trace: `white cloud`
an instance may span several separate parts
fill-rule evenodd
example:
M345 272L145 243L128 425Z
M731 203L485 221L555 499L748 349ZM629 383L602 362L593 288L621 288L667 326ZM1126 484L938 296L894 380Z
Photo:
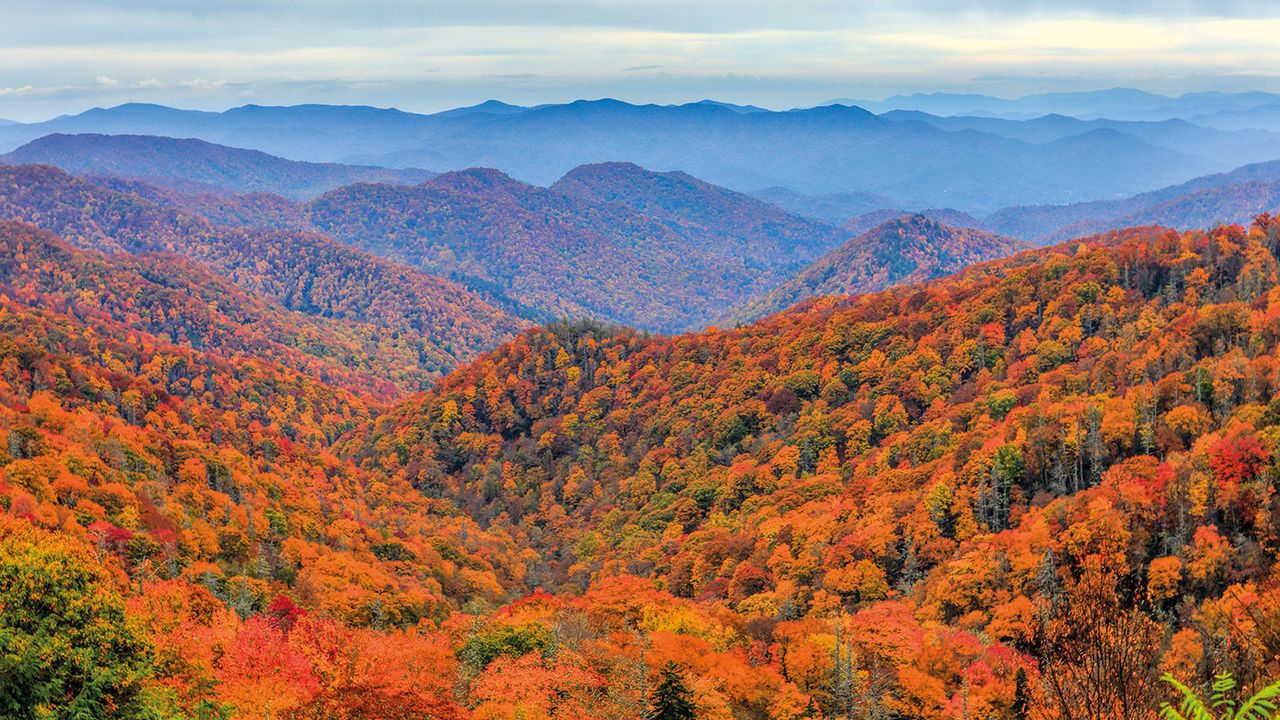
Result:
M876 97L920 90L975 91L1002 94L1129 85L1167 93L1206 89L1280 89L1280 8L1271 0L976 0L964 3L942 0L452 0L369 0L359 3L336 0L103 0L97 2L0 0L8 41L0 45L0 93L9 98L3 113L26 117L81 110L91 105L137 100L214 109L237 104L249 93L260 102L357 102L429 110L496 97L530 104L609 94L628 100L666 102L706 97L786 107L842 96ZM84 67L103 74L85 88Z
M182 87L198 90L215 90L221 88L227 84L226 80L221 79L215 80L211 80L203 78L196 78L181 81L177 84Z

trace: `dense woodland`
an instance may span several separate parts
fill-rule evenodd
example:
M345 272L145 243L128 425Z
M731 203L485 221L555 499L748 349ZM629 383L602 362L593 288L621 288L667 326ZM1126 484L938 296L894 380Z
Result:
M421 185L358 184L330 191L308 205L310 221L333 237L382 256L433 272L454 275L467 282L539 309L550 318L593 317L654 331L674 332L703 327L725 313L777 285L841 239L838 229L790 216L755 199L674 174L662 175L619 163L580 168L549 189L521 183L496 170L478 169L447 173Z
M954 273L975 263L1008 256L1029 246L1015 240L968 227L947 225L922 214L895 215L890 211L890 216L870 229L852 237L770 292L753 300L734 313L734 320L749 320L786 309L807 298L832 295L854 295L883 290L897 284L922 282Z
M747 326L666 337L584 320L531 329L474 293L295 226L250 229L210 219L169 192L76 179L48 167L0 168L0 265L0 715L17 718L534 719L795 720L802 718L1148 718L1175 695L1164 671L1207 697L1217 674L1230 673L1246 696L1280 676L1280 359L1280 220L1183 233L1144 227L1019 253L948 277L863 295L816 298ZM470 361L414 396L443 370Z
M507 338L528 323L492 305L476 293L446 279L391 262L307 230L214 223L187 204L156 202L174 194L155 191L145 198L129 184L114 188L79 179L51 166L0 166L0 216L26 221L51 231L79 247L111 253L162 253L179 255L201 263L248 291L296 313L340 321L348 333L365 336L364 362L377 364L380 377L406 390L423 389L431 380ZM252 195L211 203L250 213L268 196Z

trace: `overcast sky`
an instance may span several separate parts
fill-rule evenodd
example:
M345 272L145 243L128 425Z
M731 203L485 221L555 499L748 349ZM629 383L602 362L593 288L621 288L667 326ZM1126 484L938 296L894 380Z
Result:
M891 94L942 90L1012 96L1047 91L1130 86L1170 94L1199 90L1280 89L1280 3L1250 0L1068 1L996 0L963 3L922 0L321 0L96 0L92 2L0 0L0 117L27 121L135 100L211 110L246 104L347 103L433 111L494 98L524 104L610 96L635 102L677 102L711 98L780 108L810 105L838 97L879 99Z

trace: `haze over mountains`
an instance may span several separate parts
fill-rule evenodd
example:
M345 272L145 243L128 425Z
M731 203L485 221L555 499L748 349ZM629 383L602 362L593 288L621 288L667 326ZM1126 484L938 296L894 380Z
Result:
M899 110L912 110L941 115L987 116L1026 119L1047 115L1067 115L1087 120L1158 121L1182 119L1204 126L1228 130L1245 128L1264 129L1280 129L1276 124L1280 117L1280 94L1256 91L1244 92L1194 92L1175 97L1129 88L1114 88L1097 91L1040 93L1009 99L983 95L939 92L892 96L882 101L840 99L831 102L855 104L877 113Z
M1254 215L1270 211L1280 178L1280 160L1245 165L1228 172L1199 177L1180 184L1116 201L1102 201L1054 206L1013 207L1000 210L984 219L985 226L996 231L1042 243L1133 225L1160 224L1183 229L1233 223L1246 224Z
M892 199L891 205L910 208L951 207L978 214L1012 205L1060 203L1125 197L1255 161L1280 157L1280 135L1263 128L1233 132L1174 119L1161 122L1085 122L1056 118L982 123L977 119L943 119L891 112L877 116L859 107L836 105L780 112L707 101L674 106L632 105L611 99L525 108L492 102L428 116L374 108L311 105L288 107L246 106L216 113L134 104L0 128L0 148L10 149L52 133L141 134L200 139L229 146L256 149L296 161L425 168L435 172L491 166L523 181L546 186L581 164L626 160L657 171L677 170L745 193L777 186L805 194L866 193Z
M53 134L38 139L0 157L0 163L15 164L39 162L55 165L75 174L126 177L189 190L219 190L243 193L266 191L297 199L309 198L330 189L357 182L395 182L409 184L421 182L435 176L432 172L412 169L396 170L376 167L298 162L275 157L257 150L243 150L196 140L132 135Z

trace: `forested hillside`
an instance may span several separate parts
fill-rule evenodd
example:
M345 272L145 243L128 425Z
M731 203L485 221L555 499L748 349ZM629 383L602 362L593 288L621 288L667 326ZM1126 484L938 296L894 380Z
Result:
M1280 720L1280 1L956 2L933 0L451 0L0 3L0 180L0 720Z
M733 314L735 321L749 320L790 307L810 297L833 295L855 295L882 290L897 284L918 283L959 271L978 262L1007 256L1028 246L1018 241L971 228L952 227L919 214L894 217L857 236L852 237L780 286L751 302Z
M561 323L527 331L406 400L384 374L401 363L386 320L363 321L385 290L427 280L312 232L229 229L167 202L29 167L7 169L0 191L5 211L43 225L0 222L0 589L3 636L0 708L25 719L33 707L70 708L92 718L185 718L494 720L634 717L658 701L691 706L698 718L1006 718L1149 717L1169 692L1156 678L1166 670L1198 689L1228 671L1250 692L1280 673L1280 590L1274 568L1280 539L1280 386L1280 221L1183 233L1145 227L1020 253L936 279L869 294L817 298L744 327L664 337L594 322ZM334 310L296 300L295 267L336 285ZM417 318L395 303L386 318Z
M342 322L347 331L364 338L362 352L350 359L379 378L407 390L421 389L434 378L498 343L526 324L453 282L378 258L314 232L302 230L274 230L214 224L185 206L145 199L126 184L120 190L79 179L49 166L0 166L0 217L19 219L51 231L78 246L113 253L170 252L204 264L242 288L295 312Z
M1206 234L1140 230L1065 245L974 268L946 280L850 299L826 299L741 329L663 339L588 324L535 332L445 379L439 387L342 441L344 451L433 497L451 499L478 521L533 549L527 577L544 587L576 595L617 574L651 577L659 588L737 617L739 645L776 669L823 712L912 717L1019 716L1031 702L1070 716L1083 702L1130 708L1126 717L1148 717L1163 692L1154 676L1165 668L1197 683L1223 670L1251 685L1276 673L1275 466L1280 417L1275 395L1280 224L1264 216L1250 231L1228 226ZM782 698L762 698L758 710L787 717Z
M754 199L684 177L662 176L630 165L580 169L552 190L522 183L494 170L477 169L448 173L416 187L361 183L329 192L308 205L311 222L337 239L376 254L432 272L453 276L468 284L541 311L549 318L598 318L655 331L674 332L705 326L724 312L776 286L840 239L835 228L789 216ZM651 185L674 183L680 185L683 196ZM629 178L610 177L621 168Z

